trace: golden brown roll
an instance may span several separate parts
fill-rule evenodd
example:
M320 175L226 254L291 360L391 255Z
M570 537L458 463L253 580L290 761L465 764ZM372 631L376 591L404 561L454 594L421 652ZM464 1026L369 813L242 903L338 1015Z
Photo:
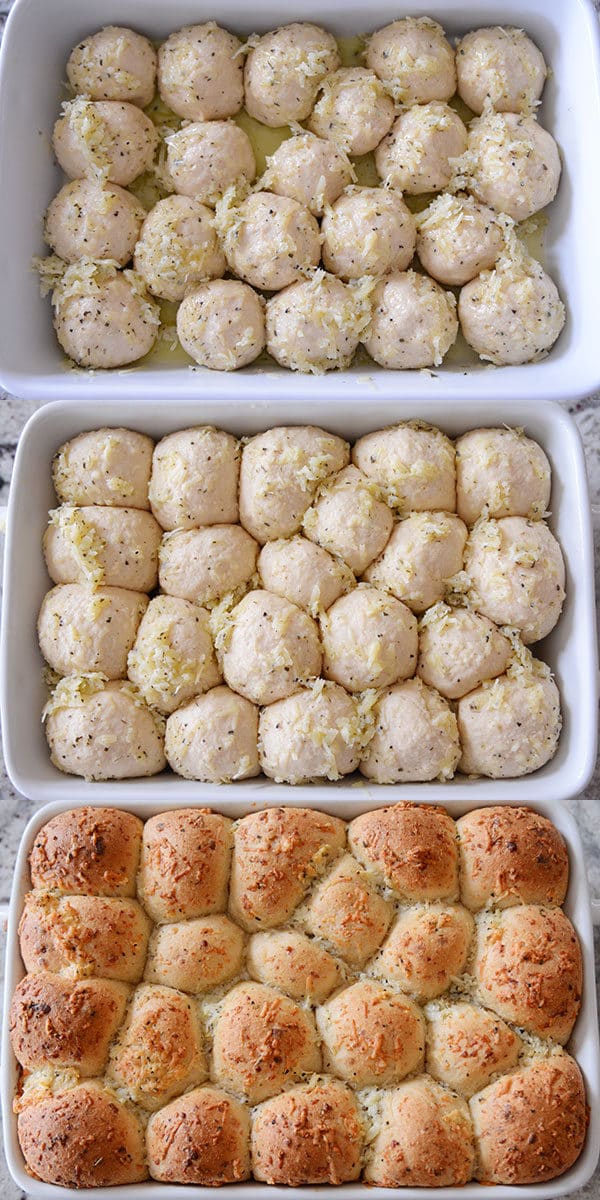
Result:
M217 1083L244 1097L252 1104L270 1097L304 1073L320 1070L321 1056L313 1019L304 1009L274 989L252 982L237 985L229 992L220 1011L214 1031L213 1050L213 1076Z
M391 980L421 1002L441 995L450 985L453 978L462 974L465 968L474 927L472 915L461 905L436 903L429 905L419 905L401 911L373 965L375 973L384 980Z
M146 1110L154 1111L187 1089L204 1081L207 1076L207 1069L199 1011L194 1001L169 987L142 985L136 989L126 1021L111 1052L107 1075L117 1087L123 1088L132 1100Z
M343 975L339 962L314 940L295 930L259 932L250 937L247 955L247 967L252 977L265 984L278 988L296 1000L308 999L312 1003L322 1003L333 990L343 982Z
M75 1068L82 1077L98 1075L103 1071L108 1057L109 1045L123 1019L130 990L125 984L104 979L66 980L46 972L25 975L17 986L11 1004L9 1021L12 1048L18 1062L29 1072L49 1066L58 1069Z
M357 1179L360 1174L364 1132L355 1097L347 1087L335 1080L325 1078L312 1084L298 1086L268 1101L259 1108L254 1119L251 1142L253 1174L257 1180L289 1186L300 1186L306 1184L338 1184Z
M375 981L361 980L339 992L316 1012L317 1025L324 1044L324 1067L356 1088L375 1086L385 1087L397 1083L405 1076L423 1066L425 1043L425 1021L417 1005L403 995L388 990Z
M218 914L188 921L168 924L157 927L151 936L145 973L145 981L176 988L182 991L197 994L218 986L238 973L241 966L243 951L243 935L241 930L224 915Z
M60 897L32 892L26 895L19 930L21 956L28 972L47 971L72 978L92 975L132 983L142 978L151 923L137 902L131 899L76 895Z
M517 1034L496 1015L470 1003L469 1002L429 1004L425 1010L427 1019L427 1041L426 1064L428 1073L440 1082L468 1099L475 1093L486 1087L494 1076L511 1070L516 1066L522 1043Z
M392 905L381 896L370 881L368 875L350 854L341 857L327 876L316 888L307 906L306 925L310 933L327 941L346 962L356 968L361 968L381 944L392 918Z
M42 827L34 840L29 860L32 886L70 894L93 894L99 896L116 896L133 897L143 829L143 822L133 814L113 808L84 807L57 814Z
M350 848L364 866L371 870L402 899L409 902L423 902L441 899L458 900L458 857L454 822L442 808L423 804L417 805L404 802L391 807L378 809L361 815L350 823L348 833Z
M533 1033L565 1044L569 1038L580 1008L582 985L582 961L579 941L571 923L561 909L522 905L492 914L482 914L478 919L474 969L480 1001L500 1016Z
M270 928L285 923L301 900L310 883L325 870L326 866L345 843L345 828L343 822L318 811L289 808L273 808L249 815L240 821L235 831L230 886L230 914L247 931Z
M145 822L138 882L140 900L153 920L157 922L185 920L226 909L233 823L228 818L202 809L179 809L157 815Z
M149 1119L146 1135L150 1176L162 1182L193 1184L201 1186L219 1186L244 1180L250 1176L250 1152L249 1148L250 1126L249 1116L245 1106L219 1089L207 1086L189 1092L170 1103Z
M534 1061L510 1075L501 1077L472 1099L470 1105L477 1143L479 1162L477 1177L486 1183L515 1184L519 1185L545 1182L562 1174L574 1163L581 1151L585 1139L587 1124L586 1100L581 1072L572 1057L563 1053Z
M366 1182L385 1187L443 1187L463 1185L472 1177L475 1156L472 1127L468 1107L464 1100L450 1093L425 1075L405 1083L385 1096L382 1107L381 1128L373 1144L372 1154L364 1174Z
M149 1177L145 1159L144 1134L139 1118L99 1082L86 1082L27 1106L18 1116L18 1137L29 1172L43 1182L78 1188L124 1185L139 1182Z
M545 817L528 809L505 805L473 810L457 820L461 873L461 899L468 908L475 911L490 903L495 907L504 908L517 904L561 905L565 898L568 883L569 867L566 845L558 829Z

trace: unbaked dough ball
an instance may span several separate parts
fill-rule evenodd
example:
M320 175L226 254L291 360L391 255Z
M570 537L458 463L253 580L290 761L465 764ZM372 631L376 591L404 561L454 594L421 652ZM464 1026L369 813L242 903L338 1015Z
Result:
M243 449L240 476L240 522L260 544L296 533L300 528L303 516L309 507L320 484L340 470L349 462L349 447L343 439L314 426L294 426L290 427L275 427L251 439Z
M136 988L126 1019L112 1048L107 1071L108 1081L129 1099L148 1112L156 1111L175 1096L206 1079L207 1067L203 1034L198 1007L186 996L170 987L145 984Z
M146 595L120 588L100 588L93 590L88 586L80 584L66 584L54 588L45 595L39 614L37 627L40 647L43 656L52 669L61 675L84 672L99 672L113 679L124 678L127 670L127 656L133 645L139 623L148 603Z
M157 62L157 55L149 39L126 27L107 26L80 42L72 51L66 66L67 77L74 92L83 94L95 100L127 101L144 108L152 101L155 89Z
M375 886L369 873L360 866L350 853L339 858L325 879L317 884L308 902L303 923L310 934L325 941L352 968L359 971L379 947L389 926L393 913L392 904L382 896Z
M536 642L549 634L559 619L565 597L565 567L560 545L544 521L531 521L521 517L507 517L497 520L484 520L472 529L465 547L465 568L470 580L470 595L473 606L497 624L517 628L526 644Z
M84 259L70 265L52 293L53 321L55 332L60 345L67 355L82 367L104 369L127 366L150 352L157 338L160 324L159 308L146 291L144 280L132 270L120 271L110 262L94 262Z
M234 35L211 21L203 24L186 26L170 35L160 47L158 53L158 86L161 97L165 104L181 117L194 121L205 121L231 117L241 109L243 102L243 59L240 53L241 41Z
M164 530L177 530L239 521L237 495L240 458L240 443L230 434L210 426L201 426L169 434L156 444L153 457L149 496L153 513Z
M418 647L417 621L410 609L390 595L368 585L362 585L335 602L326 614L321 615L321 631L324 655L323 674L336 682L352 693L371 688L385 687L414 674Z
M172 133L165 139L167 150L166 166L176 192L183 195L191 196L208 205L213 205L228 188L237 182L251 183L256 173L256 165L251 142L247 134L233 121L210 120L194 122Z
M363 67L356 66L342 68L328 75L323 81L314 107L307 123L309 129L320 137L333 141L350 155L361 156L373 151L390 129L395 115L394 102L375 73Z
M439 996L449 988L454 980L462 975L465 968L474 927L473 917L460 903L451 905L438 903L417 906L401 910L380 952L372 964L373 972L379 977L398 986L421 1003Z
M499 805L491 807L472 810L458 819L456 827L459 843L461 870L461 899L468 908L474 911L489 906L498 910L518 904L563 905L569 881L569 863L567 849L561 833L549 819L531 809Z
M320 85L325 77L340 66L340 54L334 37L319 26L306 22L296 22L278 28L255 41L250 40L244 75L245 106L249 114L264 125L278 127L291 123L303 121L309 116Z
M152 920L159 924L196 918L226 910L232 843L232 821L218 813L189 807L160 813L145 821L137 885L140 899Z
M58 683L46 707L46 734L52 762L61 771L91 780L125 779L157 774L165 768L163 723L150 710L132 685L118 681L104 682L101 675L71 675Z
M211 1187L237 1183L248 1178L250 1174L250 1159L249 1150L250 1120L246 1107L223 1091L211 1086L203 1086L179 1097L151 1116L147 1129L146 1140L149 1168L152 1178L162 1182Z
M169 714L193 697L210 689L221 680L209 627L209 615L206 609L180 598L160 594L151 600L138 628L135 643L128 657L128 676L136 684L147 703L164 714Z
M213 1072L215 1081L254 1104L276 1094L303 1075L321 1069L321 1055L312 1015L290 999L274 989L255 982L243 982L229 992L219 1012L213 1035Z
M267 349L281 366L307 373L320 373L349 366L358 345L360 336L369 318L369 309L363 298L336 278L320 272L309 281L294 283L268 300L266 310L266 327Z
M173 195L158 201L145 219L135 250L134 259L135 268L144 279L150 292L161 298L180 302L188 291L205 280L222 276L226 265L212 221L212 211L192 197Z
M294 199L262 191L251 194L236 207L227 210L222 222L217 207L217 221L220 226L223 246L231 271L253 287L265 290L279 290L305 275L318 264L320 257L320 236L318 223L309 211Z
M475 1148L471 1120L466 1102L424 1075L400 1085L397 1089L384 1094L379 1130L372 1146L372 1154L364 1173L365 1182L387 1188L443 1187L462 1186L472 1178L475 1161Z
M512 1071L516 1066L522 1045L520 1037L495 1014L467 1002L449 1003L427 1005L427 1071L434 1079L467 1099L487 1086L496 1075Z
M278 539L264 544L258 559L258 572L263 585L267 590L283 597L305 609L314 617L330 608L335 601L355 584L354 576L348 567L319 546L302 536L296 536L289 539Z
M198 529L178 530L163 537L159 553L159 583L164 592L202 605L210 604L249 581L255 571L258 551L257 543L238 525L222 524Z
M185 296L178 308L176 321L179 340L183 348L199 365L221 371L236 370L253 362L264 349L266 340L264 308L261 299L251 287L237 280L212 280Z
M391 369L421 368L439 366L455 340L458 332L455 297L426 276L410 271L390 273L378 281L371 295L372 315L361 340L371 357L381 366Z
M440 430L420 422L404 422L397 425L368 433L355 442L352 453L352 460L363 473L374 481L383 492L389 505L402 511L440 510L451 513L456 509L455 457L454 444Z
M343 974L339 962L314 940L295 930L257 932L250 938L247 951L247 967L252 977L265 984L279 989L298 1001L308 1000L313 1004L323 1002L331 992L343 982Z
M63 104L62 114L54 125L53 146L59 165L69 178L76 179L83 177L106 181L126 187L142 173L150 169L158 142L158 133L151 119L134 104L114 101L91 101L83 96Z
M465 194L455 195L443 194L435 198L424 212L417 216L417 252L422 265L430 275L444 285L457 286L467 283L482 272L494 266L504 246L503 232L495 211Z
M255 1115L252 1132L252 1161L254 1178L272 1184L295 1186L321 1184L338 1185L351 1180L357 1180L360 1174L365 1133L356 1098L350 1089L338 1081L325 1076L286 1091L263 1104Z
M475 523L485 508L491 518L513 517L542 518L550 505L551 467L547 457L540 445L526 436L521 430L504 428L483 428L469 431L456 440L457 511L469 527Z
M417 672L424 682L451 700L459 699L487 680L493 679L505 671L512 653L511 643L487 617L466 608L452 608L441 602L428 610L419 625L419 653Z
M223 639L221 652L223 673L228 686L256 704L265 705L292 695L309 679L319 675L322 657L317 625L303 610L280 597L259 589L248 593L232 611Z
M220 783L256 776L260 771L257 746L258 736L258 711L254 705L225 686L219 686L212 689L172 713L167 722L165 741L165 751L170 767L180 776L205 782Z
M44 238L53 251L66 262L73 262L84 257L95 259L111 259L123 267L130 261L146 212L134 195L116 185L104 185L92 179L76 179L64 185L48 207L45 218Z
M388 543L382 554L365 572L365 579L391 593L406 604L416 613L421 613L431 606L442 600L453 576L462 569L467 530L463 522L453 514L433 512L416 512L401 520L395 525Z
M156 927L150 939L144 977L146 982L168 986L193 995L207 992L236 976L241 969L244 945L243 932L229 918L220 913L182 922L170 922Z
M324 1067L357 1089L365 1087L386 1087L398 1082L406 1075L422 1067L425 1047L425 1024L421 1011L411 1000L395 991L388 990L373 980L363 979L343 989L316 1011L316 1023L323 1042ZM372 1047L374 1052L368 1053L367 1047Z
M360 764L360 771L367 778L377 783L407 783L452 778L460 757L460 745L456 718L448 702L433 689L427 687L418 677L386 689L377 700L373 711L374 731Z
M561 728L560 696L552 677L543 673L543 664L533 661L537 670L518 672L514 677L506 674L485 683L459 701L457 710L462 752L459 768L463 774L485 776L491 778L516 778L536 771L552 758L556 751Z
M296 200L318 217L338 198L345 187L351 183L353 176L353 169L345 153L331 141L304 132L283 141L268 159L266 171L261 180L264 189Z
M467 149L467 131L456 111L444 103L435 102L415 106L404 111L397 117L391 130L375 151L376 168L385 184L393 186L408 194L415 195L441 190L448 186L453 174L452 160L461 157Z
M391 510L377 498L377 489L355 466L349 465L342 470L322 489L313 506L306 514L304 520L304 530L308 538L342 559L359 576L386 546L392 530L393 520Z
M143 509L149 509L148 491L153 447L152 438L138 432L116 427L110 427L82 433L62 445L57 452L52 463L52 478L57 497L62 503L74 505L95 504Z
M52 511L49 525L43 538L43 549L48 571L54 583L76 583L123 588L139 592L150 592L156 585L160 529L151 514L137 509L95 505L81 507L63 506Z
M357 768L360 756L359 738L361 730L355 701L337 684L319 682L312 688L303 690L264 709L259 722L260 760L264 774L280 783L300 784L316 779L336 780Z
M390 189L365 187L352 189L342 196L326 212L322 222L323 247L322 254L324 265L328 270L346 280L358 278L364 275L383 275L393 271L403 271L409 266L415 250L416 230L414 217L403 201L400 193Z
M388 91L402 104L422 104L436 100L449 100L456 90L456 72L454 51L445 37L441 25L427 17L406 17L395 21L374 33L369 40L366 55L366 63L386 85Z
M519 112L532 110L540 98L547 75L546 63L540 50L521 28L495 26L472 31L459 41L456 50L456 61L459 96L475 114L481 114L488 103L499 112Z
M508 113L487 113L469 125L466 175L467 187L480 201L520 222L542 209L552 201L557 190L561 172L561 164L557 145L552 135L539 124L535 117Z
M461 327L465 339L481 358L497 365L515 365L538 360L544 357L555 343L565 323L565 309L555 284L534 259L525 259L498 265L492 272L485 272L462 289L459 298L458 310Z

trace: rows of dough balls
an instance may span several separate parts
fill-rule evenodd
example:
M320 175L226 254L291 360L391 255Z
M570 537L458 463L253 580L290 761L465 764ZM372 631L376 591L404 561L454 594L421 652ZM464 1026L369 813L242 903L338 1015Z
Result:
M582 984L581 950L574 929L562 910L568 883L568 857L562 837L549 820L523 808L476 809L454 823L443 809L406 804L363 814L350 823L307 809L270 809L233 821L205 809L168 811L145 821L120 810L83 808L55 816L37 835L30 856L32 890L26 896L19 931L25 974L14 995L10 1015L11 1041L23 1074L17 1103L19 1140L30 1171L43 1181L86 1187L144 1180L216 1185L250 1178L282 1185L338 1183L358 1178L384 1186L452 1186L475 1177L489 1183L546 1182L568 1168L580 1152L586 1128L585 1094L578 1066L563 1050L579 1012Z
M120 367L149 353L160 331L159 298L179 303L176 329L183 348L199 364L215 370L232 370L252 363L265 348L284 368L318 372L348 366L360 342L379 365L394 369L438 366L458 336L457 298L443 286L461 286L458 315L465 338L481 357L498 364L527 362L545 354L560 334L566 316L554 283L514 237L512 226L541 210L555 197L561 170L557 144L533 114L547 76L543 55L522 30L496 27L468 33L454 50L436 21L406 17L378 31L366 42L365 66L342 68L336 39L318 26L297 22L243 43L213 22L176 31L155 52L149 41L132 30L109 27L86 39L72 51L66 71L75 95L55 125L53 143L59 164L70 179L48 207L45 239L62 262L53 296L55 330L62 348L79 364L90 367ZM293 135L275 150L258 182L253 148L245 131L232 120L242 107L265 126L292 126ZM127 188L144 171L158 171L166 195L148 213ZM152 99L157 78L160 97L183 123L163 139L143 108ZM355 187L352 157L373 151L381 187ZM439 193L416 219L401 196ZM455 90L477 116L467 127L448 102ZM427 275L410 269L415 250Z
M43 545L54 588L45 596L37 624L41 650L50 667L61 676L46 708L46 732L54 764L64 771L96 780L155 774L168 762L179 775L212 783L265 775L292 784L320 778L335 780L356 770L379 784L451 778L455 771L498 777L531 773L554 755L560 730L560 698L548 668L525 648L552 630L564 603L564 566L560 547L543 519L550 499L550 465L540 445L509 429L476 429L454 442L434 427L405 423L367 434L350 447L342 438L312 426L274 428L241 445L231 434L208 427L178 431L158 442L132 430L108 429L82 434L58 450L53 479L62 506L52 512Z

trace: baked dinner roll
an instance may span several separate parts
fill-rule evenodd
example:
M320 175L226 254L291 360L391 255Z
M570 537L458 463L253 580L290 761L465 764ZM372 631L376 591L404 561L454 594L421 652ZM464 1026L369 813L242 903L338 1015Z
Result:
M384 980L393 982L421 1002L441 995L451 984L454 978L461 976L465 968L474 927L472 916L461 904L447 905L438 902L401 910L380 953L373 964L373 972Z
M388 594L368 585L362 585L337 600L321 618L321 631L324 653L323 674L353 693L370 688L385 687L413 674L417 660L418 640L416 618L407 606Z
M130 990L125 984L104 979L69 980L44 972L25 975L13 994L9 1017L11 1045L18 1062L28 1072L50 1068L61 1070L75 1069L82 1077L102 1074L107 1061L110 1043L122 1022Z
M355 1097L347 1087L335 1080L326 1078L293 1088L261 1105L254 1118L251 1141L253 1174L258 1181L289 1186L300 1186L306 1184L338 1184L357 1179L361 1170L364 1131Z
M44 1182L74 1188L85 1188L134 1184L148 1178L145 1154L143 1126L134 1111L117 1100L114 1094L97 1081L88 1081L43 1099L38 1103L29 1106L19 1113L17 1126L19 1141L28 1169L32 1176Z
M546 524L540 520L532 521L519 517L506 517L499 520L483 520L473 529L466 544L464 568L470 578L472 606L499 625L509 625L518 629L525 644L533 643L547 636L558 622L565 597L565 567L560 545Z
M332 991L342 983L344 978L340 964L318 942L295 930L277 930L254 934L250 939L247 952L247 967L251 976L262 983L278 989L298 1001L307 1000L313 1003L322 1003Z
M535 1034L565 1044L569 1039L580 1008L582 988L582 962L580 945L572 924L561 909L523 904L498 913L483 914L478 918L476 950L473 971L480 1001L504 1018Z
M218 684L221 678L209 625L209 614L206 609L181 598L165 595L158 595L152 598L138 628L134 645L128 656L127 673L148 704L166 716L196 695L207 691Z
M277 539L266 543L261 550L258 560L258 570L262 585L267 590L281 596L309 612L314 617L326 610L344 593L354 586L355 580L349 568L322 548L306 538L300 535L285 539Z
M366 1182L385 1187L444 1187L465 1185L472 1176L475 1158L473 1131L468 1107L464 1100L449 1092L425 1075L405 1083L384 1097L381 1128L375 1139L364 1176Z
M260 773L258 750L258 707L226 686L219 686L194 699L171 714L167 722L165 741L165 752L172 770L185 778L214 783L230 782L255 776Z
M280 597L259 588L246 594L231 612L221 645L221 660L224 679L231 688L256 704L267 705L295 694L310 678L320 676L322 657L317 625L303 610Z
M42 826L35 838L29 857L29 863L32 887L70 894L92 894L98 896L134 896L136 874L140 852L143 828L143 822L132 813L113 808L98 808L86 806L57 814Z
M248 932L286 924L313 880L323 873L345 844L345 827L342 821L321 812L288 807L267 809L242 818L236 826L231 871L229 908L232 919Z
M442 807L402 802L392 807L382 808L363 814L352 821L348 829L348 838L351 850L368 871L373 872L378 882L392 889L401 900L411 903L458 899L458 856L454 823Z
M402 422L395 426L368 433L355 442L351 459L364 474L375 481L385 494L388 504L401 511L438 511L452 512L456 509L455 451L451 441L442 431L419 422Z
M147 706L133 684L126 681L110 680L105 683L102 674L92 673L63 677L54 689L44 711L45 730L52 763L61 771L93 780L135 778L154 775L162 771L166 764L164 752L164 721Z
M43 538L43 550L48 573L55 584L77 583L118 587L140 592L149 592L156 586L158 575L158 551L161 535L160 527L150 513L132 508L94 505L79 507L64 505L50 512L50 522Z
M506 671L512 652L511 643L489 619L466 608L453 607L441 602L426 611L419 624L419 654L416 672L424 682L448 699L459 699L488 680L496 677Z
M460 748L456 718L448 702L433 689L427 687L419 677L405 680L379 693L373 710L374 720L374 732L367 745L360 763L360 770L363 775L379 784L451 779L459 762Z
M461 870L461 900L468 908L475 911L490 904L497 908L505 908L518 904L562 905L566 896L569 874L568 854L562 835L547 818L529 809L504 805L472 810L457 821Z
M148 490L154 442L147 435L123 428L111 427L82 433L62 445L57 452L52 464L53 483L59 502L70 505L101 505L149 509Z
M470 526L476 523L485 507L491 519L517 516L530 519L543 518L550 503L551 481L551 466L541 446L517 429L483 428L469 431L456 441L457 509L459 516Z
M429 1074L448 1088L468 1099L475 1093L486 1087L494 1077L510 1071L516 1066L522 1044L518 1035L497 1016L473 1004L464 1002L454 1003L441 1002L428 1004L425 1010L427 1021L427 1044L426 1067Z
M138 880L138 894L150 917L156 922L180 921L222 911L226 908L232 839L232 822L227 818L207 810L190 808L169 811L152 817L145 822Z
M360 575L383 550L391 534L393 522L391 510L377 498L377 489L354 465L349 465L328 482L319 493L313 507L305 514L303 528L307 537L344 561L356 575Z
M240 457L239 442L231 435L208 425L174 432L159 441L154 450L149 491L150 504L155 517L163 529L169 531L218 524L238 522L237 492Z
M347 465L349 457L349 447L344 440L314 426L273 428L252 438L243 449L240 476L240 522L260 544L296 533L300 528L305 513L311 504L319 485Z
M213 1076L217 1083L244 1097L252 1104L269 1098L306 1072L318 1071L321 1066L321 1054L313 1019L304 1009L274 989L254 982L239 984L228 993L218 1015L213 1038Z
M173 1101L151 1117L147 1127L146 1138L150 1176L162 1182L204 1186L219 1186L247 1179L250 1174L250 1154L249 1149L250 1123L247 1109L238 1101L217 1088L207 1086L193 1090Z
M324 1044L324 1067L356 1088L375 1086L385 1087L398 1082L406 1075L422 1067L425 1047L425 1024L421 1011L411 1000L370 980L361 980L339 992L316 1012L317 1026Z
M219 524L197 529L175 531L164 536L159 550L159 581L162 591L202 605L215 601L249 581L255 571L258 547L255 541L238 525Z
M155 1111L177 1095L205 1080L207 1071L199 1009L194 1001L169 987L142 985L136 989L126 1020L112 1049L107 1071L108 1078L119 1088L123 1089L132 1100L146 1110Z
M365 579L391 593L419 614L443 599L452 578L462 569L467 530L463 522L453 514L423 511L409 514L395 525L386 547L365 572Z
M45 596L38 616L37 629L41 653L51 668L60 675L99 672L111 679L123 679L127 672L127 656L133 645L140 621L148 605L148 599L145 594L121 588L94 588L86 584L63 584L51 589Z
M243 952L243 935L240 929L224 915L219 914L181 922L170 923L156 927L150 939L144 979L148 982L178 989L184 992L196 994L211 990L238 974L241 967Z
M317 885L308 903L305 916L306 927L311 934L324 940L352 967L360 969L380 945L389 925L392 914L392 905L377 892L368 875L348 853L340 859L323 881Z
M539 1059L511 1074L500 1078L473 1098L470 1105L478 1152L477 1178L486 1183L523 1184L543 1183L562 1174L574 1163L582 1149L586 1134L588 1118L583 1080L578 1065L569 1055L562 1053Z
M360 759L360 748L363 729L356 701L338 684L317 679L313 685L273 704L262 710L259 721L260 760L264 775L279 782L297 784L317 779L336 780L356 769Z
M28 972L47 971L73 979L92 975L133 984L142 978L151 924L136 900L79 895L57 897L51 894L30 892L25 898L19 929L21 956Z

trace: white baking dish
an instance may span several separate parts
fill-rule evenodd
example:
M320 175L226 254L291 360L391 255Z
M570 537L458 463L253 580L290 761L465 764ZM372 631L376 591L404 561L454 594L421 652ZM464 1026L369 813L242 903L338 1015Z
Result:
M284 386L286 400L320 405L322 398L402 394L410 400L481 398L497 400L510 393L542 399L590 394L600 383L600 359L596 351L597 275L600 247L597 207L600 190L600 157L594 153L589 131L600 127L600 29L590 0L489 0L479 5L458 0L404 0L400 10L395 0L379 0L366 6L363 0L257 0L252 6L240 0L112 0L17 0L8 19L2 47L0 85L0 117L3 137L0 146L0 218L3 286L0 298L0 380L16 395L48 401L71 395L90 401L120 393L138 401L164 395L181 398L209 390L213 396L228 397L232 383L217 373L153 363L135 368L125 374L73 372L68 366L53 334L49 302L40 298L37 279L30 265L33 256L44 252L41 214L63 181L49 147L52 126L65 93L65 65L71 48L80 38L106 23L129 24L159 40L183 24L214 18L245 35L294 19L318 20L340 36L374 29L400 15L426 13L440 20L451 37L483 24L510 24L525 28L540 45L551 68L539 116L560 144L564 168L558 197L548 210L545 264L557 283L568 307L568 323L550 357L536 365L491 369L470 359L467 368L458 361L431 374L415 372L394 373L369 365L370 385L365 388L365 364L315 382L272 367L243 370L236 379L237 396L251 403Z
M600 1148L600 1049L596 1005L592 917L582 846L574 820L561 804L540 802L534 806L554 823L564 836L569 851L570 880L565 909L578 933L582 945L584 978L581 1012L567 1048L575 1056L584 1076L591 1119L582 1156L567 1173L552 1182L529 1186L496 1186L493 1190L494 1200L540 1200L570 1194L587 1183L595 1168ZM90 1200L188 1200L214 1200L215 1194L225 1200L291 1200L309 1195L309 1189L278 1188L252 1182L214 1189L149 1183L104 1189L71 1190L34 1181L27 1175L18 1141L12 1103L16 1091L17 1065L10 1046L8 1023L5 1019L2 1040L1 1100L4 1118L5 1152L12 1177L32 1200L75 1200L83 1195ZM52 816L71 807L64 799L41 809L27 825L18 852L9 912L4 1003L6 1013L15 988L24 973L19 951L17 929L25 894L30 888L28 857L36 833ZM334 1189L339 1200L362 1200L366 1195L393 1200L489 1200L490 1188L472 1183L460 1188L385 1189L357 1184L342 1185ZM311 804L346 820L379 806L382 800L356 793L342 797L339 792L317 802L313 793ZM220 804L218 795L211 807L236 818L271 801L260 790L256 796L247 794L235 804ZM134 812L144 818L177 806L175 800L136 803ZM469 800L453 798L446 802L447 810L454 819L476 806ZM132 807L122 791L110 803L119 808ZM296 793L288 796L288 802L299 803ZM327 1188L310 1188L310 1192L324 1193Z
M56 505L50 477L50 464L57 447L77 433L103 425L126 425L158 437L179 428L209 422L243 436L281 423L304 423L308 417L305 401L264 400L251 406L238 400L164 403L152 400L138 403L125 400L87 405L66 401L41 408L25 427L17 452L10 498L5 558L3 626L0 658L2 723L7 770L18 790L42 803L65 797L72 804L94 800L110 803L116 793L144 801L171 798L179 802L210 803L216 794L220 800L237 800L250 793L281 802L289 800L290 788L262 778L216 787L165 774L121 784L86 781L60 773L50 761L40 717L46 694L34 626L41 601L50 584L40 550L48 509ZM552 526L562 545L567 567L567 601L557 627L540 647L540 655L554 670L562 697L564 724L556 758L535 774L518 780L470 781L459 775L451 784L361 785L361 793L380 803L402 798L444 802L455 792L468 796L472 805L481 801L563 799L584 790L593 769L596 749L597 671L593 570L593 548L583 450L575 424L565 412L553 404L513 400L498 405L482 400L448 406L430 401L419 406L419 415L454 436L484 423L522 425L544 447L553 465ZM323 400L311 416L323 426L351 440L372 429L415 416L415 405L405 400L372 400L366 396L350 405ZM334 784L301 786L292 791L298 802L325 803L333 789L355 795L353 778Z

